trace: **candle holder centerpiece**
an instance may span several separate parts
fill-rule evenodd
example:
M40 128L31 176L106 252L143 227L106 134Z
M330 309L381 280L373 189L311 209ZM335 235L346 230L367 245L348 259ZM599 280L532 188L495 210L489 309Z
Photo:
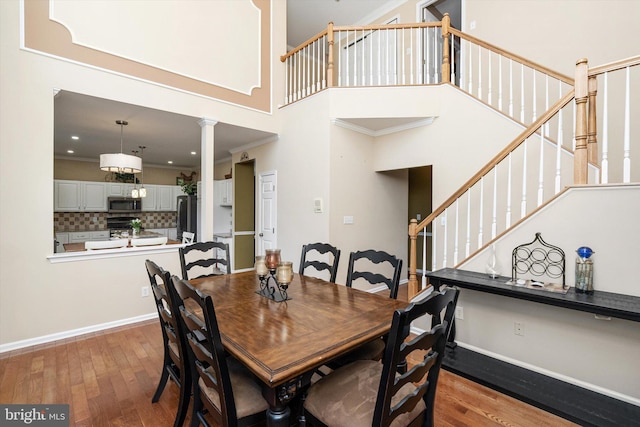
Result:
M276 302L282 302L290 299L287 294L287 289L293 278L292 262L281 262L280 249L267 249L264 256L256 256L255 269L260 282L260 289L255 292Z

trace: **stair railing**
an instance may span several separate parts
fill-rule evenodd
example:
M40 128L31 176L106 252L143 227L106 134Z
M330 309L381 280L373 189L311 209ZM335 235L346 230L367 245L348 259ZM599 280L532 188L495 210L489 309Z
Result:
M327 28L280 58L285 67L285 104L289 104L331 87L399 86L451 83L495 109L524 125L533 123L540 111L545 111L573 87L573 78L557 72L450 27L450 18L446 13L440 22L355 26L335 26L330 22Z
M449 55L451 59L450 81L471 95L516 121L524 125L530 124L536 120L540 112L549 110L550 106L573 88L574 78L562 74L515 54L464 33L454 28L449 28L449 34L451 50Z
M419 223L414 218L409 225L409 298L413 297L426 286L426 273L429 269L429 262L432 269L458 266L460 262L481 250L511 227L554 197L565 187L573 183L573 152L571 148L574 111L574 91L570 90L538 118L443 203ZM423 262L421 268L422 278L418 283L417 247L419 233L422 237ZM590 176L592 181L596 179L597 170L591 167ZM431 240L424 232L431 227Z
M576 171L575 184L585 184L585 171L588 163L601 165L599 182L603 184L640 182L640 155L631 156L639 148L640 122L631 120L631 112L640 108L640 65L640 55L588 69L587 59L577 61L576 74L576 102L578 106L576 133ZM598 140L599 133L601 142L599 147ZM597 91L600 86L602 91Z

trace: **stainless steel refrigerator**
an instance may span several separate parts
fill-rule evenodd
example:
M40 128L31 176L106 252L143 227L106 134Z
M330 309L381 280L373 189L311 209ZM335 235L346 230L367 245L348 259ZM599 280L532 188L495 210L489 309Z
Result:
M177 239L181 241L182 239L182 234L184 231L193 232L197 237L197 196L189 196L186 195L177 197Z

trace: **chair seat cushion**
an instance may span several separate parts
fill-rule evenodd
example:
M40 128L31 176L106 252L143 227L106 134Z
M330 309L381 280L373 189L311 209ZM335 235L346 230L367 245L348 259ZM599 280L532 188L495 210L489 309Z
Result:
M329 363L328 366L333 368L337 368L359 360L372 360L377 361L381 359L386 345L383 339L380 338L366 343L345 355Z
M234 359L230 356L227 360L236 408L237 418L240 419L266 410L269 406L263 397L259 386L255 381L250 372ZM219 396L216 390L208 387L204 383L200 377L199 385L210 401L216 408L220 409Z
M382 363L369 360L360 360L338 369L320 380L309 389L304 405L304 409L326 425L333 427L370 427L372 423L382 369ZM412 411L401 415L390 426L406 426L423 412L427 408L421 399ZM392 406L415 389L410 383L402 387L392 400Z

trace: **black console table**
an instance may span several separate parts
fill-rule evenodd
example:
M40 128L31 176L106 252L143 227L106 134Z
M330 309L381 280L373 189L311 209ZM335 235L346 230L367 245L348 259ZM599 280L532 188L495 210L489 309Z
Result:
M437 291L442 285L447 285L505 296L575 310L593 313L602 316L612 317L640 322L640 297L601 291L596 291L591 295L576 293L574 288L570 288L566 294L528 288L505 284L511 278L502 276L492 279L487 274L450 268L446 268L426 274L429 282Z
M464 348L455 346L455 320L454 322L442 367L447 370L584 426L640 426L640 407L612 398ZM430 283L437 291L444 285L484 292L575 310L640 322L640 297L594 290L594 295L578 294L573 287L565 294L527 288L506 284L510 277L489 278L488 274L448 268L426 274Z

